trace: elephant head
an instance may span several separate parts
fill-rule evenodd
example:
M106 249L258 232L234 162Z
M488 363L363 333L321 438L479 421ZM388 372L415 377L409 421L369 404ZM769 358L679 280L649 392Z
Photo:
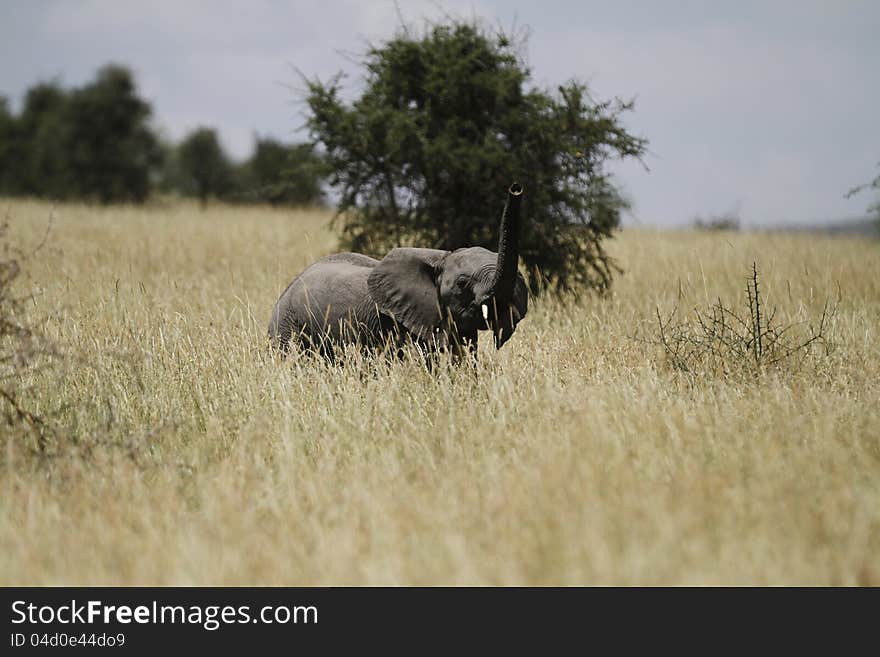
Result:
M515 183L509 188L508 199L502 216L498 254L477 246L450 251L419 248L395 248L374 268L367 281L370 293L380 312L392 316L419 340L441 339L444 343L450 339L476 341L477 330L492 330L496 348L500 348L511 336L517 324L527 313L528 295L525 282L517 270L519 255L519 222L522 187Z

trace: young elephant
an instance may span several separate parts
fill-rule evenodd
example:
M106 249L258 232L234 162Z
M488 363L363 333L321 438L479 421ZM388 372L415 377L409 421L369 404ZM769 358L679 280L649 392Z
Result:
M520 205L523 191L515 182L510 188L502 219L498 254L477 246L450 251L422 248L395 248L381 260L355 253L341 253L325 257L312 264L290 283L275 305L269 325L269 336L274 345L287 353L292 339L333 359L333 346L352 343L370 347L397 346L410 339L427 350L449 350L459 356L465 348L476 354L478 330L492 330L496 348L500 348L509 338L527 311L528 295L524 280L517 270Z

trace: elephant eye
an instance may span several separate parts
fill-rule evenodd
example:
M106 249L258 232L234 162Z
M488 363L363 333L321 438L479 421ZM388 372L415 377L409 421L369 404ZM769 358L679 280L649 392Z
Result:
M470 277L463 275L456 278L454 284L454 291L453 293L459 304L469 304L473 301L474 293L471 284Z
M469 300L473 298L473 291L469 277L466 276L462 276L456 279L455 284L456 294L463 300Z

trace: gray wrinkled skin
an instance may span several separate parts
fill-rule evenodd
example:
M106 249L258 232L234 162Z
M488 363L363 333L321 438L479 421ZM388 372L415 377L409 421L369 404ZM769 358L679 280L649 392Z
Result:
M496 347L500 348L510 337L527 310L528 295L524 280L517 274L511 302L500 304L493 295L492 282L495 277L498 254L480 247L469 247L450 252L424 248L395 248L382 261L354 253L341 253L322 258L304 270L284 291L275 306L269 325L269 336L273 344L286 354L294 342L332 359L335 347L346 344L357 344L367 348L398 347L411 340L428 351L450 351L459 357L465 348L475 354L478 330L492 330ZM489 321L482 313L485 304Z

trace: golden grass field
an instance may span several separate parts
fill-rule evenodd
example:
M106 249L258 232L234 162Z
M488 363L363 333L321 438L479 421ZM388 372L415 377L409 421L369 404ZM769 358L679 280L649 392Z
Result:
M183 203L134 208L58 205L47 245L29 262L19 290L38 293L28 312L65 357L19 381L23 404L44 416L53 430L46 458L32 456L33 437L5 426L0 452L0 585L43 585L637 584L880 585L880 243L871 240L784 234L625 230L608 246L627 272L616 280L611 298L537 299L509 345L496 354L485 336L476 375L467 367L428 373L419 361L375 362L353 355L336 368L310 358L275 359L264 350L267 319L280 292L306 264L336 248L326 212L214 206L204 212ZM818 316L826 299L841 299L830 328L833 349L815 352L798 370L784 368L759 376L677 375L657 346L635 338L656 338L656 309L703 307L718 298L740 306L751 262L757 261L768 304L790 321ZM6 200L14 243L27 248L39 243L51 211L49 204Z

